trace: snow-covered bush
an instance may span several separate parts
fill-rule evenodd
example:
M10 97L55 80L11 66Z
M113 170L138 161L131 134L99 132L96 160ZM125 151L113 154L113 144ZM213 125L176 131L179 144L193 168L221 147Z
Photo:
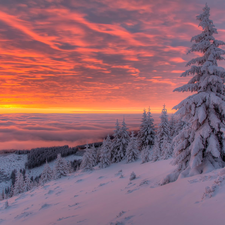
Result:
M129 181L130 179L130 181L136 179L136 175L133 171L130 175Z
M6 200L4 205L4 209L7 209L9 206L8 200Z

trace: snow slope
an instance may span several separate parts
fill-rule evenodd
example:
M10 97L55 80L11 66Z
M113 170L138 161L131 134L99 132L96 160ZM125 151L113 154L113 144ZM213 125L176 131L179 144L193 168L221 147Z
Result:
M26 154L22 155L12 154L8 154L4 155L1 155L0 158L0 193L3 191L1 190L9 186L11 181L9 179L12 172L15 168L18 171L25 168L25 164L27 161L27 156ZM28 170L27 171L30 177L34 177L39 176L42 172L44 168L45 164L42 165ZM76 159L82 159L82 156L79 156L75 154L63 158L65 158L68 161L72 161ZM54 166L55 160L49 162L49 165L52 169ZM8 179L4 180L1 179L2 175Z
M220 225L224 225L225 191L223 185L219 187L212 198L201 200L205 187L212 184L220 170L215 171L207 174L177 180L176 182L168 184L164 186L159 186L158 183L162 178L174 169L170 164L170 160L155 162L151 162L143 164L139 161L127 164L124 161L113 165L105 169L98 169L97 166L93 172L83 172L79 171L61 179L52 181L43 186L9 199L9 207L4 209L6 199L0 202L0 225L7 225L16 224L18 225L35 224L68 225L78 224L89 225L121 225L125 224L144 225L209 225L213 224ZM138 177L135 180L129 181L130 174L134 171Z

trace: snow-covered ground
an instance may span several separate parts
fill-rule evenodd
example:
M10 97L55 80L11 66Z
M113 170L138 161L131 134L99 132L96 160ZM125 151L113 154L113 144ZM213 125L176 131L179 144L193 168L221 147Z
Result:
M23 194L8 199L9 207L5 209L5 200L0 202L0 225L7 225L46 224L67 225L79 224L88 225L122 225L126 224L143 225L209 225L213 224L220 225L224 225L225 192L225 188L223 184L218 187L212 198L206 198L201 201L206 186L211 186L221 170L216 170L210 173L182 179L179 179L175 182L160 187L158 184L160 180L174 169L170 164L170 160L155 162L151 162L143 164L139 161L127 164L124 161L113 165L105 169L98 169L97 166L93 172L85 172L79 171L58 180L54 180L46 184ZM129 180L130 174L134 171L138 178L131 181Z
M18 171L25 168L25 164L27 160L27 156L26 154L22 155L12 154L8 154L4 155L0 155L0 178L1 178L2 175L4 175L4 177L10 177L12 171L15 169ZM42 173L44 166L43 164L42 166L41 166L28 170L27 171L30 177L34 177L38 176ZM11 181L7 180L5 181L0 179L0 190L0 194L2 190L3 189L9 186ZM82 159L82 156L73 155L69 155L71 156L63 157L68 161L72 161L76 159ZM50 167L53 168L55 160L54 160L50 162L49 163Z

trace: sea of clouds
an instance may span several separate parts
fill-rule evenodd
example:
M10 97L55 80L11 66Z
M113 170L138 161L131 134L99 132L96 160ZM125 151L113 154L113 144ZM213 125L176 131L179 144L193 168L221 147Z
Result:
M124 117L129 131L139 129L142 117L142 114L0 114L0 150L7 149L29 149L37 147L44 147L53 146L68 145L72 147L76 145L100 141L108 134L112 134L115 126L116 118L121 123ZM153 114L156 124L159 122L159 114Z

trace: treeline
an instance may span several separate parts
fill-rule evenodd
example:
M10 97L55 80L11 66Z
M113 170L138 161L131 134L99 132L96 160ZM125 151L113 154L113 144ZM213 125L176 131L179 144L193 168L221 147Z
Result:
M139 158L139 154L141 153L142 163L153 161L164 160L173 157L173 151L177 143L173 142L174 137L187 125L179 118L175 118L173 114L169 121L167 111L164 104L160 118L160 122L157 127L151 114L150 109L148 111L144 110L140 127L139 131L137 133L129 132L126 124L124 118L120 127L118 120L117 120L113 136L110 138L109 136L103 140L103 144L100 148L96 149L95 146L86 145L85 152L82 161L81 165L81 169L91 169L96 166L99 165L100 168L104 168L108 166L113 163L117 163L125 159L127 163L135 161Z
M29 154L30 152L30 150L16 150L14 153L19 155L24 154Z
M62 157L65 157L74 154L78 151L78 147L70 147L67 145L63 146L49 147L46 147L31 149L29 153L27 158L27 162L25 163L25 167L29 169L30 169L43 165L46 161L50 162L56 159L58 154L61 154Z
M56 159L58 154L59 154L63 157L70 156L68 155L76 154L82 156L84 152L83 150L85 149L85 145L79 145L75 147L70 147L67 145L63 146L45 147L31 149L28 153L27 161L25 165L26 168L30 169L43 165L46 161L50 162ZM90 146L94 145L97 148L101 146L102 144L102 142L96 142L92 144L90 144ZM15 154L26 154L27 150L20 150Z

